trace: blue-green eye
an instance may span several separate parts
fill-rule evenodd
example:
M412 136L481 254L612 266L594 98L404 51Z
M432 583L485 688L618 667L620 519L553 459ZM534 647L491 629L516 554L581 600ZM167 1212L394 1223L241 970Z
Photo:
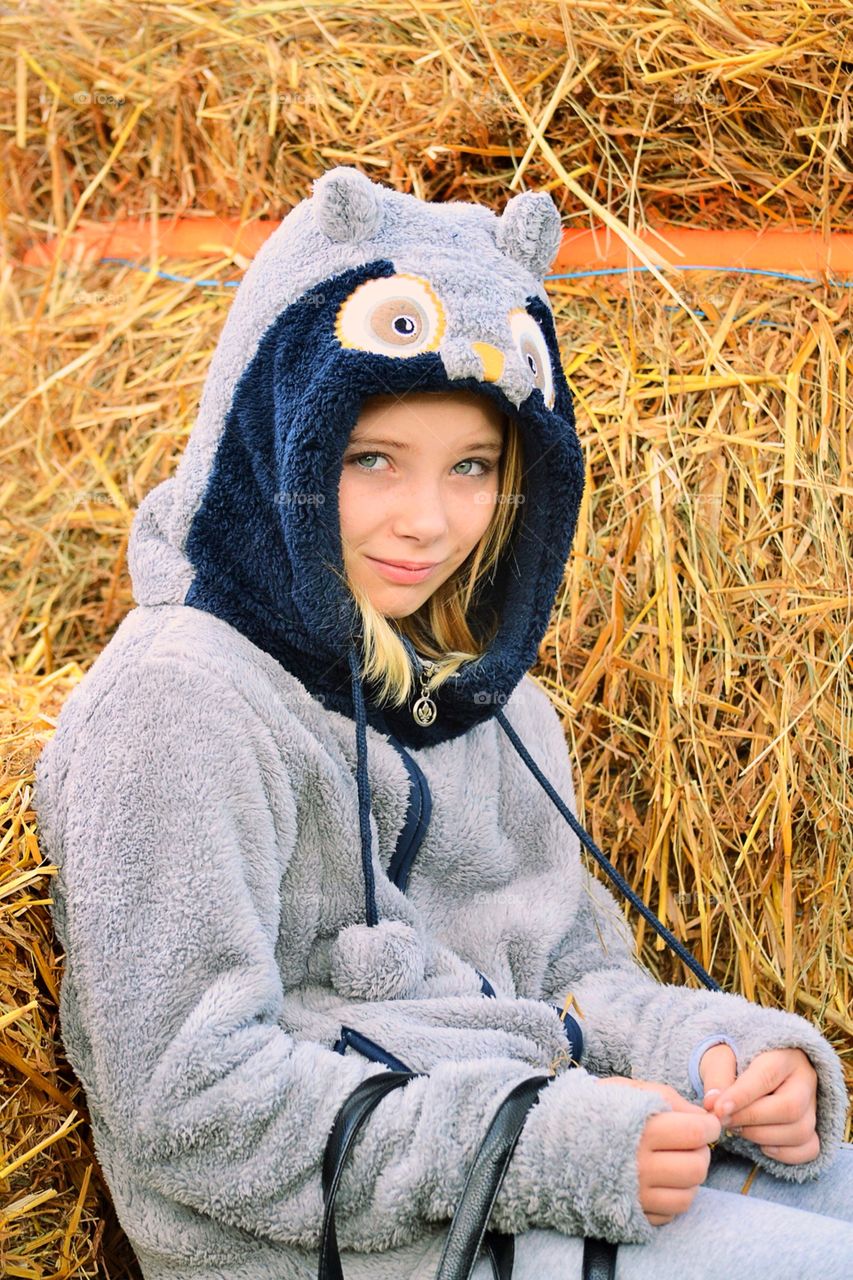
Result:
M494 468L495 464L484 459L479 459L474 458L462 460L457 466L465 465L468 463L477 463L484 469L474 478L482 478L489 474ZM473 473L467 472L466 475L470 475Z
M462 474L467 477L476 478L483 478L495 469L496 463L481 458L468 458L455 465L458 467L472 463L478 464L484 469L478 473L467 472ZM351 464L358 464L367 459L388 458L384 454L376 452L351 455L346 461ZM382 470L374 466L361 466L357 467L365 472Z

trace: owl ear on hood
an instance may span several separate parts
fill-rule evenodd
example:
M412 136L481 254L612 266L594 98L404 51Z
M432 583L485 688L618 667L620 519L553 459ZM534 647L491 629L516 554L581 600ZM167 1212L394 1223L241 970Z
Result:
M562 233L560 214L550 194L546 192L523 192L515 195L506 204L499 218L495 236L498 247L539 279L543 278L557 253Z
M323 174L312 183L312 207L316 224L332 241L356 244L376 235L382 219L382 195L377 185L357 169L349 166L336 166Z
M382 193L380 186L352 166L336 166L318 177L312 184L312 207L317 226L334 242L356 244L377 234L383 217ZM495 237L497 247L541 280L558 251L561 238L561 221L559 212L550 194L545 192L523 192L515 195L507 203L497 222Z

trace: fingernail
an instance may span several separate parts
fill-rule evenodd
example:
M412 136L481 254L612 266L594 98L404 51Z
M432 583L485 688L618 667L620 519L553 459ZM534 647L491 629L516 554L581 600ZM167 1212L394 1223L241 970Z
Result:
M703 1098L704 1101L717 1097L722 1091L718 1088L713 1088L706 1091Z
M775 1147L765 1147L764 1150L769 1154L774 1156L778 1155L780 1148L773 1146Z
M725 1119L732 1115L734 1111L734 1103L730 1101L727 1101L722 1104L720 1111L721 1117Z

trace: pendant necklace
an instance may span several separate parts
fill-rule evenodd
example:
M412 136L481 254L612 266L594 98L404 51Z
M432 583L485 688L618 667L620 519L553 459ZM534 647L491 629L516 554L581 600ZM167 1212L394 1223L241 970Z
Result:
M427 681L437 668L436 664L418 656L418 659L422 673L420 680L420 693L412 708L412 714L415 721L422 726L427 726L433 723L437 715L437 707L431 696L428 688Z

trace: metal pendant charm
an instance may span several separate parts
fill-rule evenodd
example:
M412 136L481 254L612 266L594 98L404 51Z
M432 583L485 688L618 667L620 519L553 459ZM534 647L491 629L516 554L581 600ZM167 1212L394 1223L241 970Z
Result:
M435 720L437 713L436 705L428 695L426 691L426 687L422 685L422 692L414 704L412 711L413 717L418 724L422 726L426 726L430 724Z
M436 669L436 664L424 659L419 659L423 675L421 681L420 695L415 702L412 709L413 718L420 726L429 726L437 717L437 708L429 693L427 679Z

